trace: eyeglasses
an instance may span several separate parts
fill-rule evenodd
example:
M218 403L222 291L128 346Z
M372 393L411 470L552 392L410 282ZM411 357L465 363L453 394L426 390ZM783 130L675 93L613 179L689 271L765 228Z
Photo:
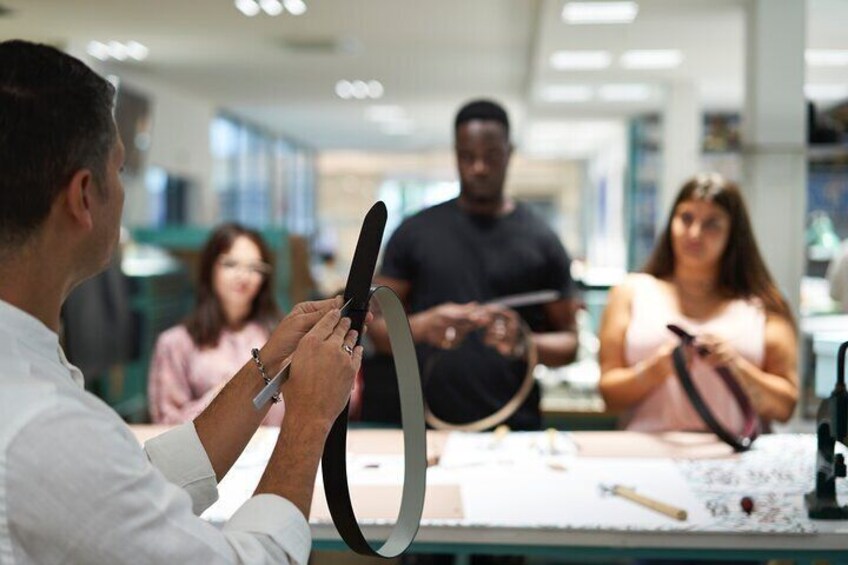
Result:
M261 277L265 277L271 274L273 268L268 263L262 262L241 262L232 258L222 257L218 262L222 269L229 274L234 274L238 272L243 272L249 275Z

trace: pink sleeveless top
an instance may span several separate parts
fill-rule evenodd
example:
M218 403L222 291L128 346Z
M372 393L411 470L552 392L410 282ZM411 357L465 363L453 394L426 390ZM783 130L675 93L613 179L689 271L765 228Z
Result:
M762 367L765 354L765 334L766 312L758 300L732 300L711 319L696 320L685 317L679 310L674 298L662 288L660 281L647 274L630 275L625 283L632 289L631 318L625 337L625 360L629 367L651 356L664 343L679 343L678 339L665 326L673 322L694 335L709 333L725 339L747 360L758 367ZM690 403L676 375L672 375L626 413L622 421L627 430L651 432L670 431L707 431L706 427ZM693 380L716 417L731 430L739 430L744 422L731 394L709 365L695 357L690 368Z

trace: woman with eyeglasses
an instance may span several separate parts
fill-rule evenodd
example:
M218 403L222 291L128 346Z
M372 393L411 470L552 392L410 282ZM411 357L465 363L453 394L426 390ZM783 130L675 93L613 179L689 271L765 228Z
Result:
M697 337L694 344L710 354L697 356L688 348L692 378L718 419L733 429L739 429L741 416L728 389L714 374L716 367L726 367L743 388L762 422L785 421L792 415L798 395L796 363L797 337L790 308L773 280L759 252L744 201L737 185L712 172L694 177L680 189L665 228L643 272L631 275L610 293L600 329L600 391L609 408L623 411L623 427L644 432L697 431L706 429L675 376L671 352L681 342L666 326L675 323Z
M251 358L251 349L261 347L267 340L280 315L273 296L271 252L258 233L234 223L228 223L217 228L211 235L201 252L196 305L184 322L162 333L158 338L149 372L148 389L151 416L153 423L174 424L190 421L206 407L231 376ZM283 402L274 405L263 423L269 425L280 425L284 411Z

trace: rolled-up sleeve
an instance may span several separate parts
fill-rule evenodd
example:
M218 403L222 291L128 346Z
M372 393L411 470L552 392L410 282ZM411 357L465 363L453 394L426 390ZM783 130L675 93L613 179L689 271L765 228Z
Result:
M189 422L168 431L146 442L144 448L151 463L160 470L167 480L185 490L192 499L193 512L198 516L218 499L217 483L213 467L195 429L193 422Z
M214 474L192 425L182 426L147 444L146 456L122 422L104 408L102 413L61 401L33 418L15 434L7 448L6 505L9 532L14 546L26 555L25 562L131 563L174 563L212 565L222 563L294 563L306 565L311 544L308 522L292 503L273 494L251 497L220 530L192 513L211 500L210 489L214 489Z

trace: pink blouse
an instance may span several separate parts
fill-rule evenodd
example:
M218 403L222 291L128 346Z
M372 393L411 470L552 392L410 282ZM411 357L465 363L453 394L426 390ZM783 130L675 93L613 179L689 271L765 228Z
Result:
M697 320L685 317L679 310L675 300L654 277L646 274L630 275L625 283L632 289L631 318L625 337L625 360L629 367L651 357L659 347L666 343L679 343L678 339L665 326L673 322L694 335L709 333L725 339L747 360L758 367L762 367L765 354L765 333L766 313L759 301L738 299L730 301L718 314L709 319ZM649 432L672 431L707 431L706 426L693 408L676 376L671 375L626 414L623 420L625 429ZM693 380L717 418L730 429L739 430L744 421L731 394L709 365L696 357L690 368Z
M194 419L211 401L226 382L246 363L251 359L250 349L263 346L269 336L268 331L258 323L250 323L237 332L226 330L222 331L217 347L200 349L193 341L184 325L176 326L162 333L157 341L148 377L148 395L153 423L178 424ZM272 407L262 424L279 426L283 419L284 407L282 401Z

